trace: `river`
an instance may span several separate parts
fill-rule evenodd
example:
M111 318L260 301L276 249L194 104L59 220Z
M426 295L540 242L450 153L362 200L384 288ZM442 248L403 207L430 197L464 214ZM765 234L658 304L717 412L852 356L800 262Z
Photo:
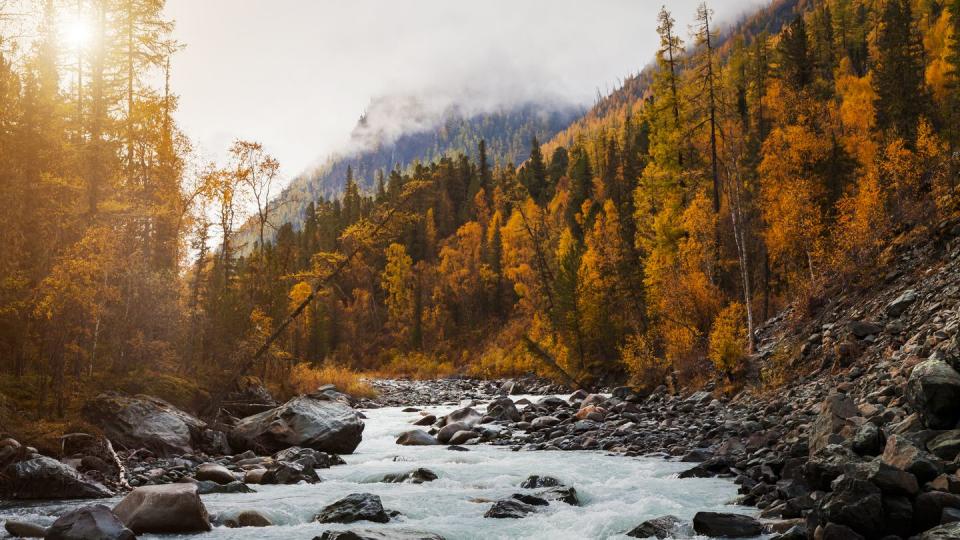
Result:
M290 540L311 539L329 529L371 528L382 529L399 528L433 532L449 540L534 539L568 540L628 538L623 534L647 519L670 513L688 521L700 510L753 513L755 509L725 505L736 496L736 486L727 479L678 479L675 475L691 465L652 458L631 458L609 455L601 451L511 451L508 447L471 446L469 452L450 451L444 446L423 447L395 445L396 435L411 428L410 423L420 417L419 412L403 412L399 406L364 411L368 418L361 443L354 454L343 457L348 464L319 471L324 482L311 485L257 485L255 494L203 495L203 500L211 515L223 513L229 517L247 509L258 509L275 523L273 527L233 529L217 526L209 533L181 537L168 535L158 538ZM578 507L556 502L522 519L490 519L482 516L492 503L486 501L532 491L516 487L530 474L551 475L575 487L582 505ZM368 492L381 496L385 509L399 511L405 516L387 524L360 523L341 525L311 523L311 518L323 507L351 493ZM40 503L0 508L0 518L14 517L47 525L64 512L83 503L74 502ZM422 466L438 474L438 480L422 484L390 484L377 482L383 475L411 470ZM439 416L457 408L452 406L429 406L421 408ZM111 506L116 500L99 501ZM543 396L525 396L533 401Z

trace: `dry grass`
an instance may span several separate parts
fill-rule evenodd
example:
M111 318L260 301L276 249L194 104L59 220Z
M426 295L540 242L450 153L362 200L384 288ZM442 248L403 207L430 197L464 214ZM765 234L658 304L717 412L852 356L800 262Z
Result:
M333 384L339 390L358 398L374 398L377 394L373 387L363 380L363 375L348 368L329 364L318 367L313 366L308 363L301 363L296 365L291 369L288 379L290 389L297 394L309 393L326 384Z
M408 378L420 380L434 379L448 377L458 372L452 362L439 358L420 353L397 353L392 356L390 360L384 367L377 371L375 375L382 378Z

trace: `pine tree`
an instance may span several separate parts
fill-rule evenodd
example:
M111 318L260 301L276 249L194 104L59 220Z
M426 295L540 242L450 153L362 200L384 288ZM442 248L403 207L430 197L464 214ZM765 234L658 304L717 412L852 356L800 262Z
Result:
M805 21L803 15L798 15L782 33L777 48L779 66L777 75L795 91L800 91L804 89L813 81L813 63L809 49L809 44Z
M874 71L873 83L877 96L875 104L877 127L895 136L903 138L912 144L916 137L918 121L927 109L927 94L924 80L923 47L916 32L909 0L888 0L883 8L877 44L878 57Z
M718 122L720 102L719 100L720 72L717 62L715 46L716 37L711 26L713 14L712 10L708 8L706 3L702 3L697 7L696 20L696 42L698 50L695 60L696 74L700 84L700 91L698 95L700 114L705 117L704 122L708 130L710 167L709 176L712 181L713 208L715 213L720 213L720 189L719 168L717 150Z

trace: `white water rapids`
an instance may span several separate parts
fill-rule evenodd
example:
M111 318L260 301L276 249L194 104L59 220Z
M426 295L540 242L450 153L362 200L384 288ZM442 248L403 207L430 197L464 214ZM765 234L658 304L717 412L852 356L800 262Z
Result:
M676 474L692 465L655 459L612 456L600 451L511 451L508 447L470 446L470 452L448 451L445 446L419 447L395 445L397 434L415 427L410 424L421 416L418 412L403 412L399 406L364 411L367 416L362 442L354 454L343 456L348 465L318 470L324 482L311 485L254 485L257 493L202 495L210 514L235 515L243 510L256 509L268 516L276 525L264 528L215 528L209 534L140 538L245 539L270 540L312 539L328 529L410 529L438 534L449 540L532 539L567 540L628 538L623 534L647 519L670 513L688 521L699 510L752 513L753 509L726 505L736 494L736 486L727 479L677 479ZM494 519L482 517L492 503L473 500L492 500L535 491L517 487L530 474L554 476L575 488L582 505L577 508L557 501L522 519ZM311 523L312 517L325 506L349 494L367 491L380 496L387 511L396 510L404 515L387 524L360 522L348 525ZM38 503L0 509L0 519L13 518L49 525L60 514L88 502ZM419 467L431 469L440 479L422 484L392 484L375 482L385 474L409 471ZM439 416L456 408L429 406L421 408ZM97 501L112 506L115 500ZM526 396L533 401L543 396Z

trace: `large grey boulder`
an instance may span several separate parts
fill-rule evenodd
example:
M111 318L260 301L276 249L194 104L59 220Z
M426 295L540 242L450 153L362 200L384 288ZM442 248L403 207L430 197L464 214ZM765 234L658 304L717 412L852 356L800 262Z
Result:
M320 393L296 397L276 408L239 420L230 434L230 443L237 448L269 453L296 446L337 454L348 454L353 452L361 441L364 424L355 410L342 402L333 400Z
M98 504L79 508L60 517L50 526L45 537L46 540L136 540L134 533L123 524L120 520L107 506Z
M101 429L106 437L118 448L131 449L144 448L161 457L191 453L202 445L207 429L206 423L159 398L144 395L128 396L116 393L105 393L99 395L85 405L82 412L86 420Z
M960 419L960 374L946 363L938 360L927 360L915 366L910 375L907 386L906 396L910 404L919 413L924 425L931 429L951 429L955 427Z
M473 427L481 422L483 415L471 407L465 407L451 412L444 418L444 425L447 425L459 422L469 428Z
M197 485L190 483L175 483L171 484L138 487L132 491L112 510L126 526L136 534L153 533L186 533L205 532L211 530L208 513L199 496Z
M496 420L512 422L520 421L521 416L512 399L504 396L495 399L487 406L487 415Z
M674 537L683 524L681 520L675 516L671 515L665 515L645 521L630 531L626 533L627 536L637 538L653 538L662 539Z
M12 463L6 467L0 477L0 493L11 499L57 499L102 498L109 497L114 494L106 487L85 477L72 467L46 456L40 456L29 460Z

